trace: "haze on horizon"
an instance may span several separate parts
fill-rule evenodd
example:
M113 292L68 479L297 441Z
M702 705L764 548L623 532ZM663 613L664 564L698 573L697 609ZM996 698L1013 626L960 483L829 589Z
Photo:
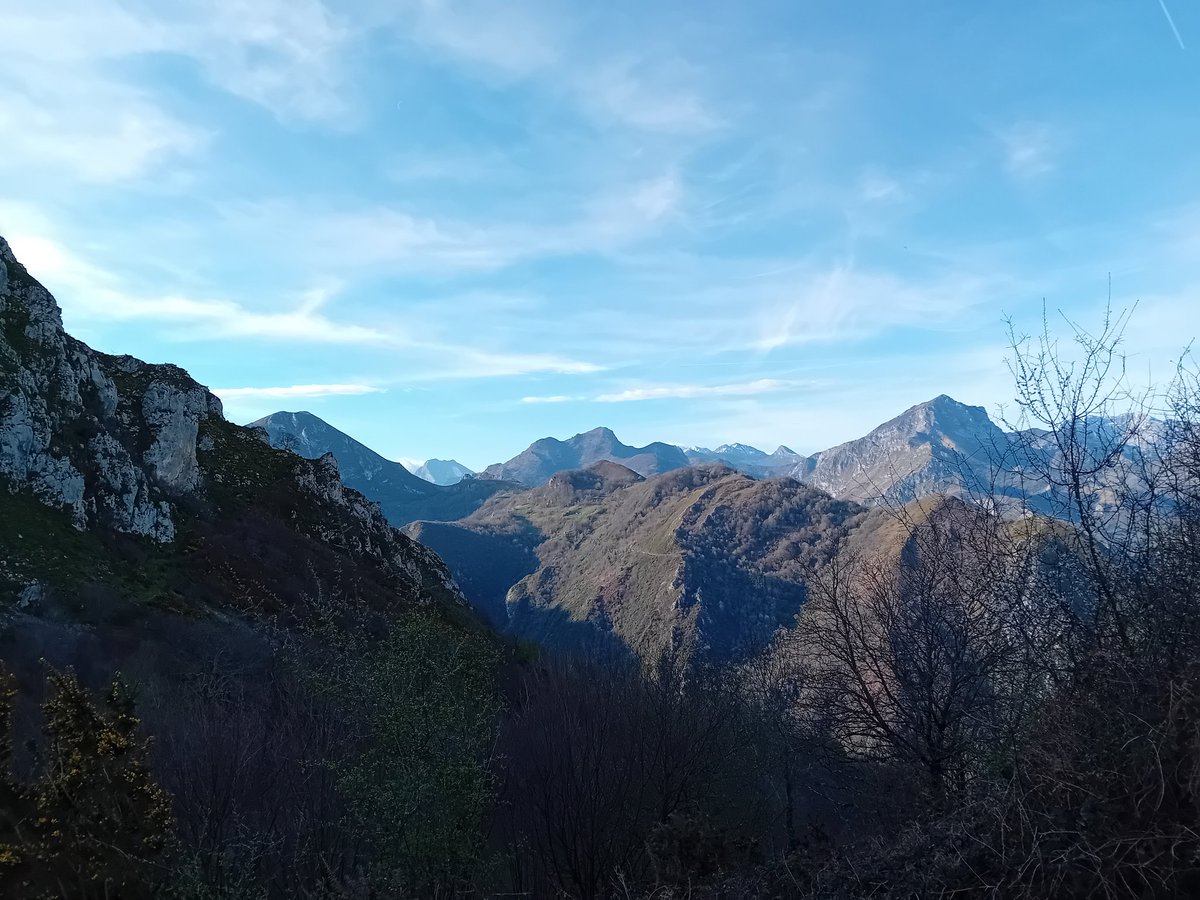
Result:
M1088 324L1103 312L1111 272L1114 306L1138 305L1125 344L1135 370L1161 379L1200 323L1192 296L1200 285L1200 121L1195 114L1200 8L1182 3L1087 3L1069 9L952 3L855 9L811 2L612 4L509 2L208 0L178 4L72 0L50 7L0 0L1 233L62 304L68 330L99 349L181 364L223 397L229 418L244 422L279 409L308 409L393 459L455 458L475 469L512 456L536 438L609 426L627 443L788 445L803 454L859 435L911 405L943 393L993 409L1010 398L1003 316L1036 329L1044 304Z

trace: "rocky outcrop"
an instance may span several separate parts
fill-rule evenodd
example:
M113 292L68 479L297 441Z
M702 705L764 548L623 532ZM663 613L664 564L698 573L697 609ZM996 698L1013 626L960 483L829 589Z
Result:
M152 366L130 357L110 357L96 352L64 333L60 310L52 295L26 272L4 240L0 239L4 278L0 280L0 472L12 485L29 488L44 502L69 509L77 528L102 527L145 536L161 542L172 540L176 532L170 500L199 489L196 442L201 421L210 416L221 417L220 401L174 366Z
M17 262L7 242L0 238L0 489L31 494L47 506L64 509L77 530L116 531L168 544L176 539L182 516L190 517L193 543L201 545L199 555L221 553L220 572L256 566L240 547L222 545L231 527L270 532L279 546L302 547L313 541L353 561L330 563L378 572L388 587L415 599L458 598L458 590L437 556L392 529L376 504L343 485L337 462L329 453L311 461L270 447L267 434L226 422L220 401L179 367L98 353L64 332L60 308L50 293ZM431 487L405 472L418 485Z
M840 498L867 504L903 504L922 497L950 494L1014 504L1033 498L1046 489L1044 484L1026 483L1015 469L1014 435L1001 431L982 407L965 405L943 394L911 408L865 436L812 455L785 473Z

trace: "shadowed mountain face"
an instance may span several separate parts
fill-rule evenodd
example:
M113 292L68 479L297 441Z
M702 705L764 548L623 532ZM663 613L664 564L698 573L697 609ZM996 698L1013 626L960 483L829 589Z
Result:
M544 485L556 472L583 469L602 460L614 461L643 476L649 476L688 466L689 460L682 450L675 446L658 442L640 448L627 446L620 442L612 431L606 428L597 428L564 441L551 438L543 438L506 463L493 464L485 469L483 477L517 482L529 486Z
M692 466L648 479L606 460L586 470L559 473L534 490L494 498L469 517L457 523L413 523L405 532L439 552L470 599L497 627L553 647L615 642L647 657L666 647L682 647L713 658L734 658L763 645L778 628L790 623L807 596L807 581L833 554L865 511L790 479L757 481L721 465Z
M443 486L432 483L410 472L401 464L387 459L309 412L277 412L251 424L264 429L272 446L288 450L307 458L316 458L328 453L336 459L345 483L380 505L389 522L397 527L418 519L439 521L457 519L469 514L494 494L520 487L500 480L488 480L466 477L451 485Z

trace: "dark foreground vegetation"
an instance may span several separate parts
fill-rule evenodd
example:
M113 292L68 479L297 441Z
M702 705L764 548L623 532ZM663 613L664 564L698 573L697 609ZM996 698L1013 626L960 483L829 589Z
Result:
M1062 354L1050 339L1014 342L1014 371L1029 453L997 462L1056 484L1066 501L1057 520L978 498L929 499L893 510L891 539L860 551L850 546L820 571L797 623L749 661L714 669L672 654L642 664L592 657L539 658L435 609L356 616L353 597L312 594L304 621L206 643L192 631L180 655L206 662L167 682L150 671L128 672L104 693L87 672L23 669L22 682L38 697L0 691L6 725L0 745L0 894L12 897L714 897L1196 897L1200 888L1200 381L1185 367L1163 396L1129 397L1120 378L1119 327L1108 327Z

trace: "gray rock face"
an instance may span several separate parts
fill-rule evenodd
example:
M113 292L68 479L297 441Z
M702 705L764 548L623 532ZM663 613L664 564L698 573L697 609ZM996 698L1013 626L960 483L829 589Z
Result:
M162 382L155 382L148 387L142 399L142 416L154 435L153 445L143 453L143 461L159 485L169 492L182 493L193 491L199 486L200 476L196 453L200 420L210 414L220 414L218 410L213 410L206 396L194 390L182 390L175 386Z
M863 437L814 454L785 472L790 476L815 486L838 498L864 503L903 502L936 494L955 494L1006 502L1038 495L1045 485L1024 482L1010 467L1014 461L1013 436L997 427L982 407L966 405L943 395L911 408Z
M48 592L46 585L41 582L35 581L27 585L18 594L16 607L22 610L37 606L44 600Z
M7 243L0 239L0 258L5 274L0 291L0 504L9 503L4 494L21 494L19 509L29 509L28 495L67 512L79 530L128 533L166 544L176 539L178 518L186 508L189 518L189 545L178 554L153 554L170 569L174 595L199 603L201 609L228 601L238 613L262 607L308 609L311 591L326 597L340 591L345 576L377 606L407 600L419 603L465 603L445 565L431 552L392 529L378 505L343 485L337 461L329 454L310 460L271 449L268 430L240 428L225 421L220 402L180 368L98 353L64 332L56 300L15 260ZM56 547L38 545L38 553L0 552L0 588L14 587L17 600L32 610L46 593L38 584L55 584ZM127 564L123 554L99 562L101 578ZM275 557L264 561L255 541L268 541ZM431 491L441 490L404 472L406 478ZM335 557L309 558L317 545ZM292 570L307 565L307 576Z
M77 527L106 527L163 541L172 540L176 531L169 500L198 490L201 480L197 460L197 441L202 421L211 416L221 417L220 402L176 367L150 365L130 357L109 357L94 351L65 333L56 300L15 259L7 242L0 238L0 261L4 275L0 282L0 474L11 487L30 489L47 504L68 508Z

